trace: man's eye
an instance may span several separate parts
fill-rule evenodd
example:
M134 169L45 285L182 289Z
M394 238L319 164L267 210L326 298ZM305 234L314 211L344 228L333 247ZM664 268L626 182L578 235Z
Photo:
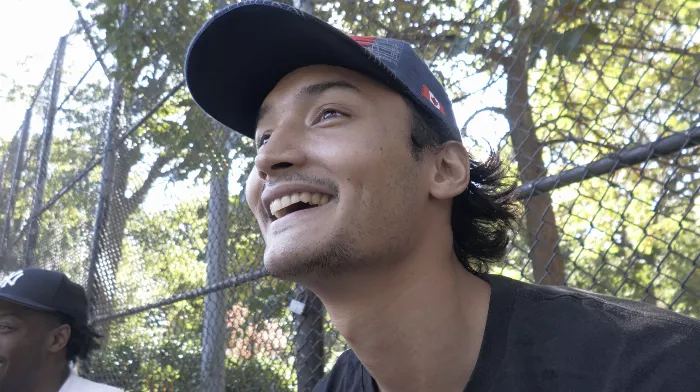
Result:
M336 110L328 109L329 110L324 110L321 114L320 118L321 120L325 120L336 117L342 116L344 115L340 112Z
M348 116L344 113L334 109L328 108L326 109L322 109L316 117L313 123L315 124L337 117L344 117Z
M266 144L269 140L270 139L270 135L269 134L265 134L258 138L257 144L257 148L259 148Z

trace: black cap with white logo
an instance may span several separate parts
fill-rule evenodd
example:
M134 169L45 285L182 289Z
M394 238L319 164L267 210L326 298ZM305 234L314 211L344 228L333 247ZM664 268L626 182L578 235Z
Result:
M6 300L35 310L61 313L72 318L76 325L85 325L87 321L87 297L84 288L78 284L73 282L64 273L42 269L28 268L20 270L11 273L0 282L0 300Z

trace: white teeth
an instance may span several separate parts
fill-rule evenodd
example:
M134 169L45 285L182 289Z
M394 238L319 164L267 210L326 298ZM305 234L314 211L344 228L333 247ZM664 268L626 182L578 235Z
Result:
M277 211L281 209L281 200L279 199L275 199L271 204L270 208L272 212L273 211Z
M300 202L303 202L308 204L321 206L326 204L330 201L330 196L326 194L307 192L302 192L300 193L293 193L274 200L271 202L270 211L276 218L281 218L287 214L286 208L293 204Z

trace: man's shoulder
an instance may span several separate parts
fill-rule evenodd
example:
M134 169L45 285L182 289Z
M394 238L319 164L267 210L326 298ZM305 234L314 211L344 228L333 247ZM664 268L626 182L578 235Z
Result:
M359 391L364 390L363 385L363 379L365 378L364 369L361 363L352 350L348 349L340 355L330 372L326 374L320 382L314 387L314 392L347 391Z
M552 317L561 318L577 317L570 322L580 323L585 320L599 322L600 327L622 328L623 332L637 332L642 327L654 329L659 328L667 330L680 330L696 336L700 336L700 320L646 303L609 296L575 288L567 287L538 285L517 281L503 277L498 277L501 281L508 280L516 292L516 304L523 308L517 310L537 311L545 313Z
M81 377L76 373L72 372L59 392L121 392L120 388L113 387L105 384L101 384Z
M573 288L542 286L513 281L500 280L495 285L506 285L514 293L511 319L506 336L506 355L510 364L507 373L513 379L525 379L534 373L553 375L549 382L553 383L564 375L569 379L576 379L591 390L614 386L620 390L674 390L681 391L696 390L689 386L700 381L700 321L684 315L643 303L593 293Z

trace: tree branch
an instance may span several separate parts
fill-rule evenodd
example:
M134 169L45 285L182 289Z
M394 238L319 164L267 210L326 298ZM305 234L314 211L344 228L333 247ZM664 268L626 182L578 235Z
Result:
M148 174L140 188L130 197L126 199L125 207L127 216L128 215L132 214L135 210L144 200L146 195L155 181L163 175L162 169L171 159L163 155L159 156L151 167Z
M542 120L538 121L537 127L539 128L548 127L552 124L556 129L556 123L561 120L567 120L571 121L574 125L578 125L589 126L591 120L579 114L578 118L567 114L560 114L559 116L550 120ZM574 112L576 111L572 109L566 108L564 109Z
M466 129L469 123L479 114L486 111L491 111L501 115L505 115L505 110L504 108L496 107L485 107L478 110L471 115L466 121L462 127L460 131L460 133L462 136L466 135Z
M123 143L116 147L117 149L117 157L115 167L115 173L113 183L113 197L116 197L115 202L120 205L125 205L126 201L126 197L124 196L124 192L127 186L128 178L131 168L129 164L130 160L130 155L134 152Z
M492 74L487 84L477 89L481 92L485 91L499 81L502 78L494 78ZM475 93L468 93L458 97L451 101L453 105L462 101L468 98L474 94Z
M483 47L477 47L472 49L472 53L478 54L487 58L493 61L507 69L511 67L513 63L513 61L510 57L505 55L499 51L490 49Z

